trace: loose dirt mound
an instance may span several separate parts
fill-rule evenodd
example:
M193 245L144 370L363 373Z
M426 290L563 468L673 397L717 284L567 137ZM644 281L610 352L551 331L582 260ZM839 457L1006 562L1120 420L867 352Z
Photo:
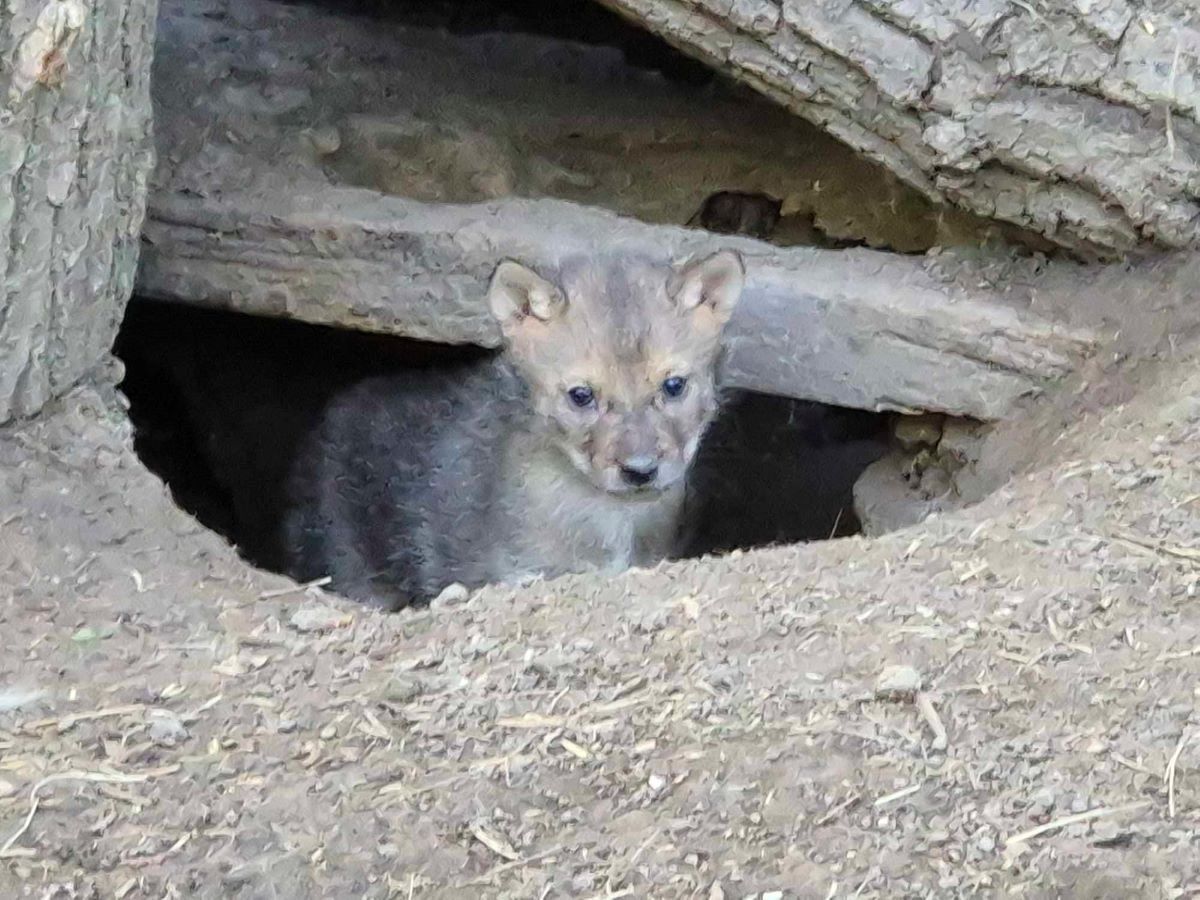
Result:
M6 689L0 720L0 896L53 897L919 897L991 892L1028 896L1180 897L1197 889L1200 782L1196 693L1200 678L1200 478L1200 367L1181 346L1170 360L1097 380L1011 434L1042 449L1039 462L973 509L874 541L850 539L633 572L618 579L572 578L515 592L494 588L457 605L387 617L322 594L247 570L228 547L186 518L130 452L128 427L107 378L76 392L39 420L0 432L0 682Z

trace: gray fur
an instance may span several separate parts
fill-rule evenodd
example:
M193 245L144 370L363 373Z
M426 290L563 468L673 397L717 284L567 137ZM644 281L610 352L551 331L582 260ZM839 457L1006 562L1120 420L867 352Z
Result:
M670 552L677 533L686 469L716 408L715 369L719 333L737 293L722 306L714 297L727 287L710 273L714 264L705 260L682 272L638 260L573 261L550 281L516 263L501 264L491 286L490 302L506 333L506 351L492 359L371 379L334 398L300 455L289 479L290 510L283 529L291 573L302 580L329 575L338 591L392 608L430 599L452 581L474 586L591 569L614 571L659 560ZM646 488L621 482L621 464L648 456L661 465L657 483ZM676 403L658 394L665 365L684 366L690 378L689 393ZM596 409L578 410L567 401L566 388L580 379L596 387ZM691 296L711 303L702 313L678 304L674 279L691 277ZM735 274L740 292L740 262L731 270L728 255L718 261L717 276Z

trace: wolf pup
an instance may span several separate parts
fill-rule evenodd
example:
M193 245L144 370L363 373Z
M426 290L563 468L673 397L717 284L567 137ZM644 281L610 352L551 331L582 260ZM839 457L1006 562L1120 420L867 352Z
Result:
M453 581L471 587L590 570L615 571L660 560L672 550L683 500L685 475L719 403L715 380L722 331L742 292L745 270L737 253L724 251L674 267L623 256L570 260L546 277L515 261L500 262L489 283L488 304L503 333L504 349L492 359L368 379L333 400L300 453L289 479L290 508L283 540L293 576L305 580L329 575L337 591L393 609L428 600Z

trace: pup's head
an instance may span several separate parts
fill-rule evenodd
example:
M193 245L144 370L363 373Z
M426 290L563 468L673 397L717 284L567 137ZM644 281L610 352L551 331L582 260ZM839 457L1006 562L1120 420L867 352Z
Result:
M615 494L642 496L670 487L682 479L717 408L715 377L722 330L741 295L745 273L739 256L729 250L676 266L655 265L638 259L575 260L564 265L553 281L514 261L501 262L490 281L489 307L501 326L508 356L528 385L536 419L545 436L597 487Z

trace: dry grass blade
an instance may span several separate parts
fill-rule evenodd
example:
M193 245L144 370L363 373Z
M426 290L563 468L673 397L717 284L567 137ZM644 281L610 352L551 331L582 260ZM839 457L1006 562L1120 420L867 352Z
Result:
M592 756L591 752L584 747L565 737L559 739L560 745L570 753L577 758L584 761L589 760Z
M830 531L829 538L831 540L835 538L843 517L844 507L839 507L834 523Z
M854 793L845 799L834 805L820 818L814 823L814 827L819 828L831 822L861 799L861 794Z
M25 724L21 730L26 733L40 730L48 727L57 726L60 731L64 731L81 722L133 714L148 709L144 704L128 704L57 717L53 717L36 720Z
M923 692L916 694L916 707L933 734L932 749L939 751L945 750L948 745L948 737L946 729L929 696Z
M46 776L34 784L30 792L30 807L22 823L0 848L0 858L7 856L17 841L24 835L31 825L39 806L39 795L42 789L55 783L69 781L80 781L104 784L134 784L143 783L178 771L180 766L172 765L138 774L73 771Z
M539 861L548 857L556 855L562 851L562 846L556 846L547 850L525 857L517 859L497 865L482 875L467 882L462 886L475 886L490 883L494 877L507 871L525 866L533 865Z
M1168 556L1200 564L1200 549L1172 545L1144 538L1131 533L1122 533L1115 536L1116 542L1141 550L1148 550L1156 554Z
M1168 817L1174 819L1176 812L1175 793L1176 775L1178 762L1183 751L1194 736L1194 732L1185 731L1178 742L1167 764L1163 777L1167 784L1168 798Z
M1009 847L1026 842L1047 833L1073 825L1109 817L1146 808L1151 805L1151 801L1140 801L1116 807L1101 807L1081 813L1066 816L1016 834L1005 839L1005 846Z
M257 596L261 600L276 599L298 593L302 593L314 588L323 588L332 582L331 576L324 576L316 579L282 588L263 591Z
M1113 761L1133 771L1143 774L1152 776L1156 774L1149 769L1137 762L1114 752L1110 754Z
M562 727L567 721L565 717L559 716L548 716L531 712L515 717L502 717L496 720L496 724L500 727L518 729L534 729Z
M642 854L655 842L660 838L662 833L661 829L654 829L651 833L638 847L629 859L622 864L615 864L610 867L607 882L607 888L611 891L615 885L625 880L633 870ZM620 868L619 875L614 873Z
M921 784L913 784L878 798L873 803L874 808L881 808L885 806L898 801L914 794L920 790Z
M1176 35L1173 57L1169 77L1169 89L1170 95L1164 106L1165 117L1166 140L1168 152L1168 160L1174 160L1176 155L1176 138L1173 123L1173 105L1177 100L1177 85L1179 65L1182 47L1182 39Z

